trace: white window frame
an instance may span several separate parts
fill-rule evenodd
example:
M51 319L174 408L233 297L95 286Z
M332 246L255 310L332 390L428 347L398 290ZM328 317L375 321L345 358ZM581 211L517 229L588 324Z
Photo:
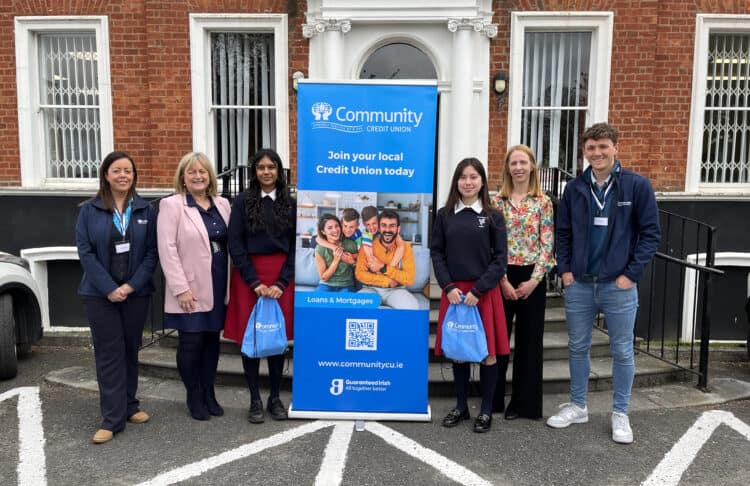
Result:
M31 16L27 17L15 17L16 71L18 107L19 146L21 177L21 187L77 189L89 189L98 187L98 178L79 179L47 178L47 166L44 122L40 106L38 65L38 35L48 32L94 32L96 38L99 96L100 138L102 157L113 150L113 131L108 20L106 16Z
M274 33L274 87L276 98L275 108L276 136L276 147L272 147L280 156L286 168L290 168L289 153L289 118L288 95L288 25L287 14L189 14L190 28L191 77L192 89L193 150L203 152L213 159L215 152L215 146L213 120L210 111L212 93L211 80L211 33L220 32Z
M702 158L706 87L708 46L710 34L723 32L740 33L750 32L750 15L716 14L696 14L696 21L692 95L690 118L690 124L685 183L685 191L692 193L697 192L711 194L746 194L750 193L750 183L701 183L701 158Z
M608 116L613 26L614 14L610 12L511 12L510 61L508 99L509 112L508 117L508 135L509 145L521 144L521 128L523 92L523 79L525 44L525 35L527 31L546 32L584 31L591 32L591 49L589 77L589 93L585 127L597 122L607 121ZM584 159L585 167L589 163Z

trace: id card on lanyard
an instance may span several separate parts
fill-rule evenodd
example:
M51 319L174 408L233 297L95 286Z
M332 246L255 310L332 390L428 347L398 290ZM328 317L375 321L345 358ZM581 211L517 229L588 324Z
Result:
M594 226L608 226L608 217L604 215L604 211L608 194L611 189L613 184L609 183L603 195L603 198L600 200L592 186L590 189L591 193L594 199L594 201L598 209L597 213L594 218Z
M124 213L121 213L118 208L115 208L113 215L113 221L116 228L122 237L122 239L114 243L114 247L116 254L128 253L130 250L130 243L126 236L132 210L132 204L133 200L131 199Z

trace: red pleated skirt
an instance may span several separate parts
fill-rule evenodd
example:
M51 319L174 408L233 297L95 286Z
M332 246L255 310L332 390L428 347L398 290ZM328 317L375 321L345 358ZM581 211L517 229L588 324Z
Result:
M227 311L224 330L224 337L232 340L241 345L249 316L257 301L257 294L245 282L237 269L233 268L230 284L230 296ZM248 255L254 266L259 279L264 285L269 286L278 281L281 269L286 261L287 253L277 253L261 255ZM278 300L281 309L284 316L287 336L289 340L293 339L294 282L292 281Z
M499 287L496 286L483 294L477 305L486 335L488 351L489 355L510 355L510 349L502 298ZM442 355L441 342L442 324L449 305L450 304L444 291L441 296L435 347L435 355ZM466 295L476 282L470 281L459 281L453 283Z

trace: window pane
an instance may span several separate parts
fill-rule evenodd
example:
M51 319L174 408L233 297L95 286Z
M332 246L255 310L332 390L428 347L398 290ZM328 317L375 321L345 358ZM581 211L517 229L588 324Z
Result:
M273 34L243 33L214 33L211 37L212 65L212 97L216 151L214 158L219 173L234 167L247 164L250 157L259 149L265 147L275 147L276 143Z
M748 103L750 96L750 34L711 34L709 38L708 61L702 154L701 181L708 183L750 183L750 117Z
M436 71L432 62L424 52L410 44L400 43L392 43L379 48L367 59L360 73L360 79L437 79Z
M96 178L101 159L98 70L95 34L82 32L65 34L39 34L39 97L46 137L47 177L69 179Z
M527 32L525 36L523 86L521 142L531 147L542 167L558 167L573 174L583 166L579 148L579 140L585 126L588 106L588 88L591 40L591 32Z

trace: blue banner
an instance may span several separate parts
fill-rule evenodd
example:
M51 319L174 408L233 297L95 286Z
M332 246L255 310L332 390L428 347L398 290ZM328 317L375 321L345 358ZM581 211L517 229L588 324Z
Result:
M369 83L332 84L300 82L298 94L298 210L295 273L295 312L294 375L290 416L304 418L318 417L387 416L396 419L429 419L428 385L429 300L425 295L430 273L429 250L426 246L435 166L437 91L436 85L373 84Z

